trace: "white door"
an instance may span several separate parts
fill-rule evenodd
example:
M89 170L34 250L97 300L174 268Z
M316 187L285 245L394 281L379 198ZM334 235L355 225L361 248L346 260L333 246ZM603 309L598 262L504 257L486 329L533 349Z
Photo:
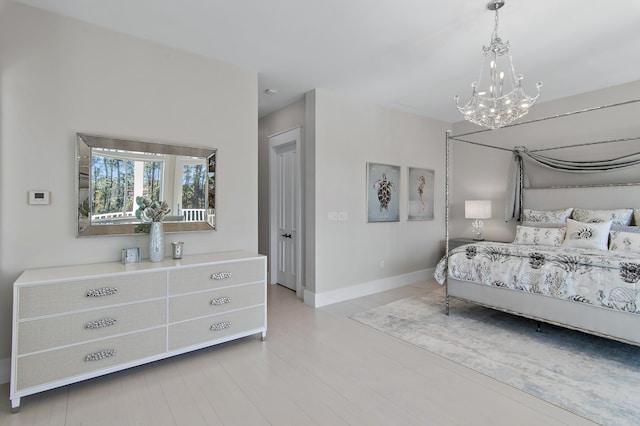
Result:
M295 143L277 147L276 154L277 215L278 246L277 251L277 283L296 291L296 236L297 228L295 210L296 202L295 179L296 151Z
M299 228L300 224L299 161L299 149L300 127L270 138L271 156L270 166L271 170L271 257L271 282L280 284L297 292L298 296L302 297L301 283L299 273L301 257Z

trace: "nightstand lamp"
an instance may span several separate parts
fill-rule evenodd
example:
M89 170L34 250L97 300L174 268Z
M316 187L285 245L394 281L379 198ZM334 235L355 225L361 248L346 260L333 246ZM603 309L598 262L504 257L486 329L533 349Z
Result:
M465 203L465 218L474 220L472 224L476 234L475 241L483 241L483 232L484 224L482 220L491 218L491 200L467 200Z

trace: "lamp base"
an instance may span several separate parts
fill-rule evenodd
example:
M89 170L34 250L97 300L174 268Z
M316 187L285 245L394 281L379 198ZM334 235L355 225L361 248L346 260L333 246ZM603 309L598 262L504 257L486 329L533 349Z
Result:
M482 241L484 240L483 235L484 224L482 220L478 219L475 219L472 224L476 234L476 237L472 240L477 241Z

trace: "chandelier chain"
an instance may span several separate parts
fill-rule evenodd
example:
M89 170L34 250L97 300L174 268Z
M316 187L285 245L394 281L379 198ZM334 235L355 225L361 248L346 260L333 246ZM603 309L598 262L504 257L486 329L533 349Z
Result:
M492 33L492 44L494 40L499 40L498 32L499 22L499 15L497 7L495 10L494 27L494 29Z

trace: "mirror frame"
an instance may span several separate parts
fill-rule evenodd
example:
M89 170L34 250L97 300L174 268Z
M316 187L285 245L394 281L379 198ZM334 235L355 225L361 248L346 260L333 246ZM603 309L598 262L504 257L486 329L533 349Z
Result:
M76 199L76 207L77 237L94 236L126 235L141 234L134 230L140 223L126 224L115 224L89 225L82 227L82 219L89 219L88 215L83 213L82 205L89 200L91 191L88 191L90 184L90 167L92 148L103 148L139 152L196 157L204 157L208 165L212 156L216 162L217 149L198 148L166 144L147 141L121 139L80 133L76 133L76 177L75 181ZM164 232L214 231L216 227L205 221L198 222L163 222ZM214 206L216 206L215 193L215 185L217 181L217 175L214 179ZM207 193L211 193L209 179L207 179ZM87 196L80 196L82 189L87 190Z

